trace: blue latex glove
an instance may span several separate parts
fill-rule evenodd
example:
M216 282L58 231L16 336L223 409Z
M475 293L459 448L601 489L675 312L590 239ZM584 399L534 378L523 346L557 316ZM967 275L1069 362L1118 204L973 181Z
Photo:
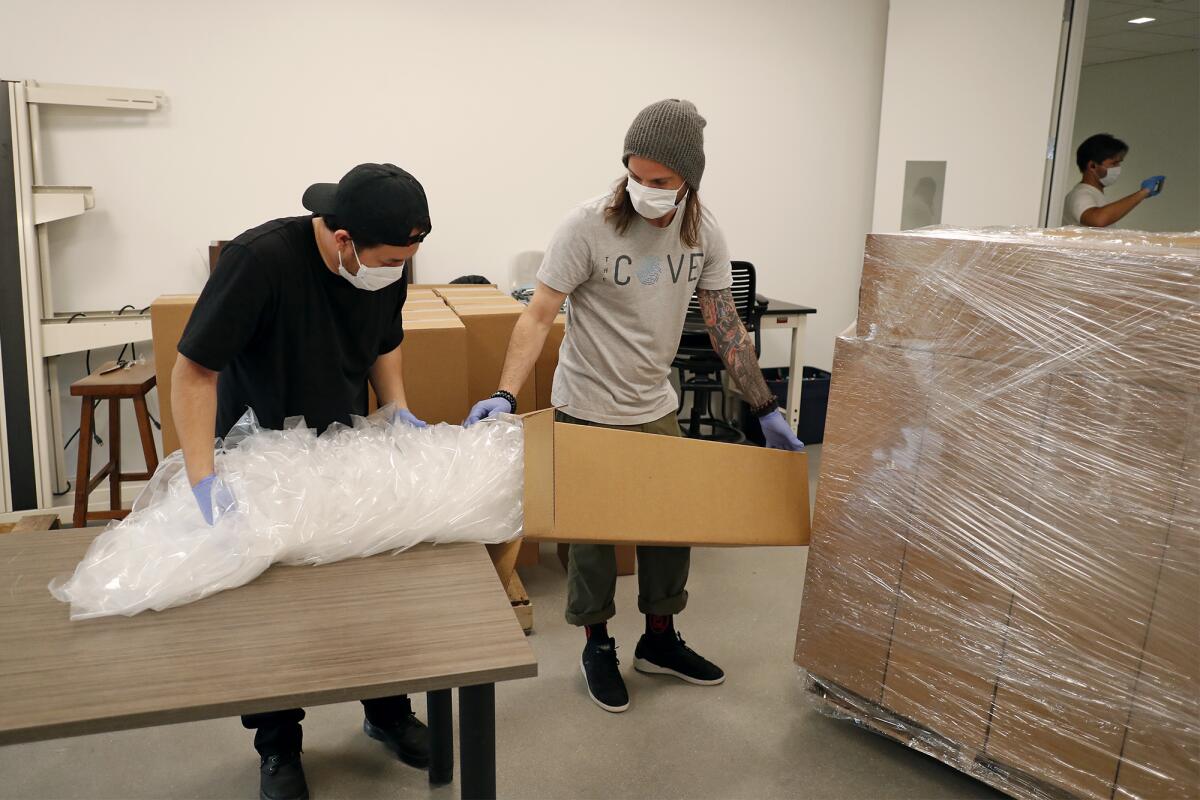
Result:
M225 513L232 510L236 505L236 500L226 484L213 473L204 478L191 488L200 511L207 524L213 525L216 518Z
M512 407L508 401L502 398L488 398L477 403L473 406L468 417L463 423L464 427L469 427L485 419L492 419L501 414L513 413Z
M1165 176L1160 175L1148 178L1141 183L1141 188L1148 191L1151 198L1161 193L1165 180Z
M417 418L407 409L398 409L394 411L392 419L393 424L403 423L418 428L423 428L428 427L427 423Z
M794 451L804 451L804 445L790 428L782 413L776 410L759 418L759 420L767 448Z

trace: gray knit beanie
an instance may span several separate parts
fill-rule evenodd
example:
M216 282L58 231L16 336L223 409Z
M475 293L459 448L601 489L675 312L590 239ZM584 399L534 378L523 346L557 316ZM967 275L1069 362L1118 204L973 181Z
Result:
M670 99L653 103L639 112L625 136L623 163L628 166L629 158L635 155L657 162L679 173L694 190L698 190L704 170L703 129L707 122L698 112L694 104L686 100Z

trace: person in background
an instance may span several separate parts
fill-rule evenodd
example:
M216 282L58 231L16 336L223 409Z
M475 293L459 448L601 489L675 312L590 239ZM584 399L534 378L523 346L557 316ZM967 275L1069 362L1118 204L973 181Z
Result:
M282 429L286 417L299 416L319 432L333 423L351 424L351 414L367 415L369 379L381 405L394 405L394 422L424 426L408 409L401 371L402 309L408 293L403 269L432 227L422 184L406 172L391 164L362 164L349 171L338 184L314 184L304 194L302 204L314 214L273 220L241 234L222 249L219 261L203 290L178 345L179 356L172 374L172 403L187 472L200 511L209 524L236 505L236 498L214 469L214 436L225 436L249 407L263 428ZM266 800L300 800L309 794L300 759L304 710L293 709L242 716L243 726L255 730L254 745L260 756L260 797ZM364 733L384 743L403 762L422 769L429 763L428 730L413 714L407 695L364 700Z
M1124 142L1106 132L1088 137L1077 149L1076 162L1082 174L1081 180L1067 195L1064 203L1063 226L1109 227L1119 221L1146 199L1161 193L1165 180L1164 176L1153 176L1143 181L1138 191L1109 203L1104 194L1105 188L1115 183L1120 175L1122 162L1130 149Z
M740 320L731 290L732 267L722 232L713 217L701 204L698 192L704 168L703 132L706 122L691 102L673 99L651 104L638 114L625 136L623 162L627 171L612 191L576 207L557 231L544 256L531 303L514 328L497 392L473 407L465 425L517 410L515 396L528 378L559 309L569 295L571 303L552 394L558 421L669 436L681 436L677 417L678 399L669 379L691 296L697 295L712 342L760 423L768 447L792 450L803 449L764 381L752 341ZM685 547L638 547L639 610L646 616L645 633L636 646L634 665L639 672L672 676L696 685L722 684L725 672L688 647L674 628L673 616L686 608L690 550ZM616 560L612 545L579 545L569 547L567 622L585 629L581 667L591 700L608 712L627 710L630 699L618 668L615 642L605 624L615 614Z

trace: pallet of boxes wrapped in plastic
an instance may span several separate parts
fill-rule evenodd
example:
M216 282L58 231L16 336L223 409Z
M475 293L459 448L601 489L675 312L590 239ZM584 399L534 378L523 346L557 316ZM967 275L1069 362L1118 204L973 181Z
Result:
M935 229L868 237L856 331L838 340L796 652L810 695L821 709L901 741L1018 798L1198 798L1200 785L1200 236L1066 231Z

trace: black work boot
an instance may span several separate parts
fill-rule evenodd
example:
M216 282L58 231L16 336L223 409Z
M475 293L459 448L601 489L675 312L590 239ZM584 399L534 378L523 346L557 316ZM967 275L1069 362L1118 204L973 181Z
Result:
M385 725L377 725L364 718L363 730L371 738L383 743L404 763L415 768L424 769L428 768L430 761L430 741L428 728L410 712L392 723Z
M260 800L308 800L309 794L299 752L265 756L261 758L260 769Z
M619 671L619 661L616 655L615 638L595 636L588 639L581 657L581 667L591 699L604 710L615 713L623 712L629 708L629 699L626 687Z

